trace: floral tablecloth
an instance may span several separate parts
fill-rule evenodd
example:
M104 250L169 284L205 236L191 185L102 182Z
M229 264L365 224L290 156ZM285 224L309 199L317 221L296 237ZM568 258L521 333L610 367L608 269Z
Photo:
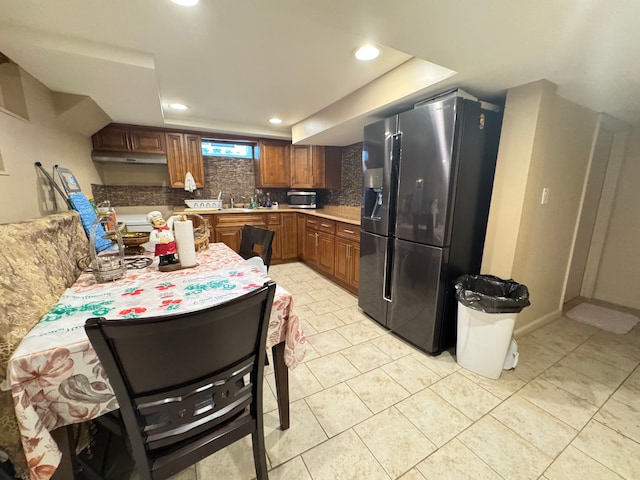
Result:
M126 278L110 283L97 283L92 273L85 271L60 299L58 303L25 337L10 359L7 379L11 390L32 480L50 479L60 461L61 454L49 432L61 426L86 421L118 408L115 397L84 331L84 324L89 317L104 317L110 319L124 319L191 311L221 303L260 287L269 278L262 271L244 260L224 244L211 244L209 249L197 254L198 267L171 272L158 272L156 259L146 268L128 270ZM285 363L291 369L304 358L306 339L293 308L293 300L289 292L277 285L267 336L267 348L284 341Z

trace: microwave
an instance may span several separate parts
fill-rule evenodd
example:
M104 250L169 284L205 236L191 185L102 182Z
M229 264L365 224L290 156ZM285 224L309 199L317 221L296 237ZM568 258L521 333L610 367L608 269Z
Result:
M310 191L288 191L287 194L287 203L290 208L299 208L314 209L317 207L316 200L317 196L316 192Z

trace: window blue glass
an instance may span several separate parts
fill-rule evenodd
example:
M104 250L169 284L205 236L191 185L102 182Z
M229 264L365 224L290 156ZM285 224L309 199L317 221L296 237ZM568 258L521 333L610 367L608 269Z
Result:
M253 159L253 145L249 144L241 144L225 143L203 140L201 143L203 156L227 157L236 158Z

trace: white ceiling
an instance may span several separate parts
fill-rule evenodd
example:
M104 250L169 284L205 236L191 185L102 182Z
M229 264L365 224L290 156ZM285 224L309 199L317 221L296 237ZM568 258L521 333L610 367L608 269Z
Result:
M347 145L361 140L363 124L456 85L485 100L503 102L506 89L544 78L557 84L559 94L582 105L632 124L640 121L640 2L636 0L448 0L202 0L195 8L183 8L165 0L0 0L0 50L53 91L91 96L114 122L182 128L290 139L304 143ZM357 62L351 55L354 49L369 40L383 47L383 56L370 63ZM423 73L438 68L426 62L433 62L458 72L430 87ZM163 109L164 103L181 102L191 106L185 113ZM270 117L279 116L285 122L276 128L267 122Z

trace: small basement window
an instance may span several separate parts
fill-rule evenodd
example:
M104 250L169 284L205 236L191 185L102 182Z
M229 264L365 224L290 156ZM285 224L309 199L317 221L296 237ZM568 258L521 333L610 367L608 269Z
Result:
M229 143L202 139L202 152L203 156L221 157L225 157L247 159L254 159L253 150L253 144L237 143Z

